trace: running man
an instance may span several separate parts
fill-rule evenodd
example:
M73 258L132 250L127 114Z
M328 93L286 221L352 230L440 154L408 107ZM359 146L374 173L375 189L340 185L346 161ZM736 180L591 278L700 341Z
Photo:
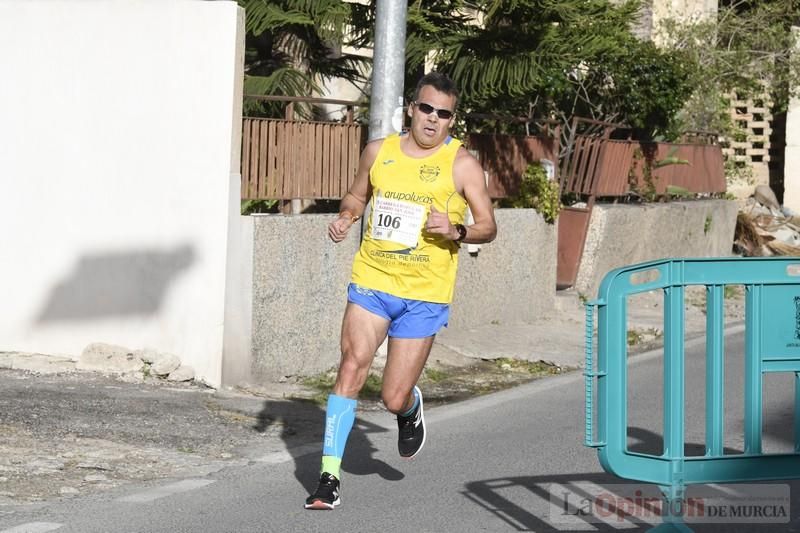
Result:
M481 164L448 132L453 125L458 93L454 82L441 73L428 73L419 82L407 112L411 119L410 131L368 143L362 153L354 183L341 201L339 217L327 227L332 242L340 243L363 213L368 200L372 201L371 213L361 247L354 259L341 335L341 357L337 378L327 402L321 473L318 489L305 501L306 509L333 509L340 504L340 468L346 442L355 419L356 399L365 382L376 351L388 335L388 355L383 373L382 400L388 410L396 415L399 429L398 447L401 457L414 458L426 442L422 394L416 385L429 355L436 334L447 322L454 289L460 243L488 243L496 237L496 223ZM465 207L469 206L475 223L464 226Z

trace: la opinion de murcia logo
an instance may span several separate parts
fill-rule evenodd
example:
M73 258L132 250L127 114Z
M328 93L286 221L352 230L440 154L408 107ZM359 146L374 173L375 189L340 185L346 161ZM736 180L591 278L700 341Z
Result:
M419 168L419 177L421 181L428 183L434 182L440 173L440 169L438 166L422 165Z

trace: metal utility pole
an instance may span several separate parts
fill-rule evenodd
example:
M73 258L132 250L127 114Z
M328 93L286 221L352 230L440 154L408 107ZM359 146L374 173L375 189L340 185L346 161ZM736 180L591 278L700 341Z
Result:
M376 10L375 43L373 54L372 87L370 109L369 134L369 141L385 137L400 130L402 126L404 73L407 0L377 0Z

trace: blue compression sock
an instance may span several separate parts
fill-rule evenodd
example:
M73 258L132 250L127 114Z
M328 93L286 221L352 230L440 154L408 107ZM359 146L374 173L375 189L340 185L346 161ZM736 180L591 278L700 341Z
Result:
M322 464L322 470L339 478L339 469L347 440L355 419L356 400L336 395L330 394L327 402Z

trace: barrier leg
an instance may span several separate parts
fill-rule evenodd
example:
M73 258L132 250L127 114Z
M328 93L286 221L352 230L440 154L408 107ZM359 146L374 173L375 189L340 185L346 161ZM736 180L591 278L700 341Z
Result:
M796 453L800 453L800 372L795 372L795 401L794 416L795 450Z
M662 524L648 530L650 532L658 533L677 532L694 532L683 522L683 517L687 512L686 508L685 487L682 485L663 485L659 487L662 494Z
M724 455L724 446L723 442L724 434L724 285L719 284L707 287L706 312L707 316L706 335L706 449L705 456L717 457Z

